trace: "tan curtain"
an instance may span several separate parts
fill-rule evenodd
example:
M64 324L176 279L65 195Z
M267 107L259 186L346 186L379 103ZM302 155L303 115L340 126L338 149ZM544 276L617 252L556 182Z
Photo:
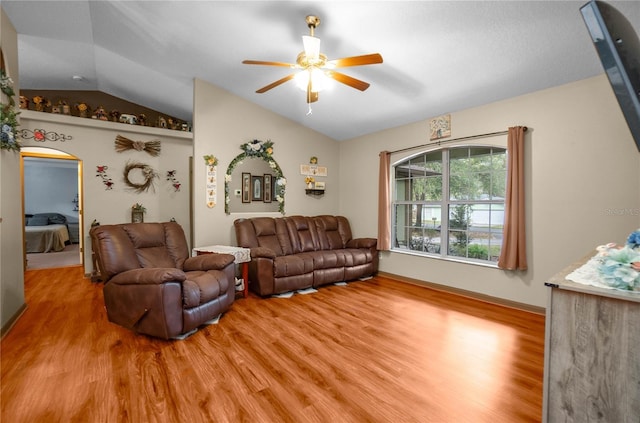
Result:
M391 247L390 234L391 231L390 226L390 158L391 154L387 151L382 151L379 155L380 159L379 178L378 215L377 249L383 251L389 250Z
M508 133L508 144L507 149L508 155L506 192L502 250L498 262L498 267L507 270L527 270L525 224L524 183L524 135L526 127L519 126L509 128Z

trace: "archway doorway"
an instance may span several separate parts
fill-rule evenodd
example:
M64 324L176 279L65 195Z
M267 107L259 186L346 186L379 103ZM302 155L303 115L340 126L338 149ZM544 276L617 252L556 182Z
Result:
M59 150L36 147L24 147L21 151L21 161L22 201L24 217L24 256L25 270L83 265L84 255L82 184L82 161L74 156Z

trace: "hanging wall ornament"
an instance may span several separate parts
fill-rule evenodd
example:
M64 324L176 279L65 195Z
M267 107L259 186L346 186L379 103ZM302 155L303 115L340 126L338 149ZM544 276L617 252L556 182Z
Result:
M212 208L215 206L217 190L217 165L218 161L216 157L212 155L205 155L204 158L206 166L206 173L205 171L206 179L206 201L207 207Z
M129 150L145 151L152 156L159 156L161 149L161 142L158 140L146 141L134 141L117 134L115 142L115 148L117 152L121 152Z
M104 165L98 165L96 171L96 177L100 177L101 178L103 183L106 187L105 190L110 190L112 189L114 184L112 180L107 174L108 166Z
M43 129L36 129L32 130L26 129L20 129L20 137L23 139L32 139L37 142L42 142L49 141L53 142L57 141L64 142L72 139L73 137L69 135L64 134L51 131L47 131Z
M171 182L175 192L181 191L180 190L181 183L177 180L176 175L177 170L169 170L171 171L167 171L167 181Z
M125 183L128 187L139 193L147 191L152 187L155 192L154 179L158 177L157 172L150 166L146 164L137 162L128 162L125 167L123 174Z

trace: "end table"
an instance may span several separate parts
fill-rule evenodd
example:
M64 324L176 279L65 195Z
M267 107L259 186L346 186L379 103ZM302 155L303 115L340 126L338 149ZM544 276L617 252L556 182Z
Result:
M212 246L197 247L192 249L192 256L215 253L221 253L233 255L235 259L234 262L241 265L242 276L243 280L243 296L245 299L248 295L248 287L249 283L248 274L248 265L251 260L250 255L250 249L248 248L222 245L210 245Z

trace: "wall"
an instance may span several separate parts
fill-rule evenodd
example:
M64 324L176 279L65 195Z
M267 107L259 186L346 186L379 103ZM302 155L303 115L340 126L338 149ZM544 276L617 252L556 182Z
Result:
M56 212L65 215L70 222L78 222L78 211L74 211L75 205L73 201L78 192L78 166L77 161L60 159L56 160L39 158L25 158L23 162L24 190L24 209L26 214L31 214L49 212Z
M140 203L146 207L145 222L167 221L174 218L182 225L188 238L191 229L190 210L189 158L192 154L191 133L123 124L23 110L21 128L30 130L39 129L72 137L72 140L36 142L32 139L23 140L23 147L41 147L59 150L72 155L82 161L83 167L81 199L84 219L83 238L85 245L84 252L85 274L92 271L90 240L88 234L91 222L95 219L101 224L125 223L131 221L131 208L134 203ZM138 193L127 186L124 181L124 168L129 161L147 164L157 172L158 178L154 180L154 188ZM160 140L160 155L154 157L144 151L129 150L122 152L115 151L115 139L118 134L133 141L145 141ZM97 166L107 166L106 174L113 184L109 190L97 172ZM175 170L176 179L181 183L180 191L175 191L166 174L170 170ZM128 175L133 182L140 183L140 172L134 171Z
M302 214L306 215L335 214L338 209L340 170L339 145L336 141L275 114L217 87L197 79L194 84L194 209L195 246L222 244L236 245L233 224L234 219L256 216L281 216L279 212L263 213L242 212L226 215L224 211L224 175L230 162L242 152L239 145L255 139L273 141L274 158L280 166L286 179L285 211L287 215ZM305 191L304 176L300 175L300 164L308 164L311 156L317 156L319 165L328 167L328 176L321 179L326 181L326 194L321 197L306 196ZM211 154L218 158L217 204L212 208L207 207L205 195L205 164L203 156Z
M525 272L506 272L497 269L391 252L382 253L380 263L381 271L538 307L545 307L548 292L543 283L551 276L576 260L593 251L597 245L613 241L623 243L629 233L640 226L640 157L606 78L601 76L451 114L453 138L506 130L509 126L522 125L528 126L525 152L527 240L529 270ZM428 120L345 141L340 144L341 171L340 211L352 221L355 234L377 235L377 213L360 213L363 208L374 210L377 206L378 153L428 143Z
M2 333L6 331L20 312L25 306L24 293L23 254L23 250L15 246L23 245L22 220L22 213L20 200L20 186L16 182L20 179L19 160L19 154L12 151L0 150L0 313ZM19 91L17 37L17 33L3 10L0 7L0 46L4 55L7 73L14 81L13 87L15 92ZM2 94L1 101L6 104L9 100Z

